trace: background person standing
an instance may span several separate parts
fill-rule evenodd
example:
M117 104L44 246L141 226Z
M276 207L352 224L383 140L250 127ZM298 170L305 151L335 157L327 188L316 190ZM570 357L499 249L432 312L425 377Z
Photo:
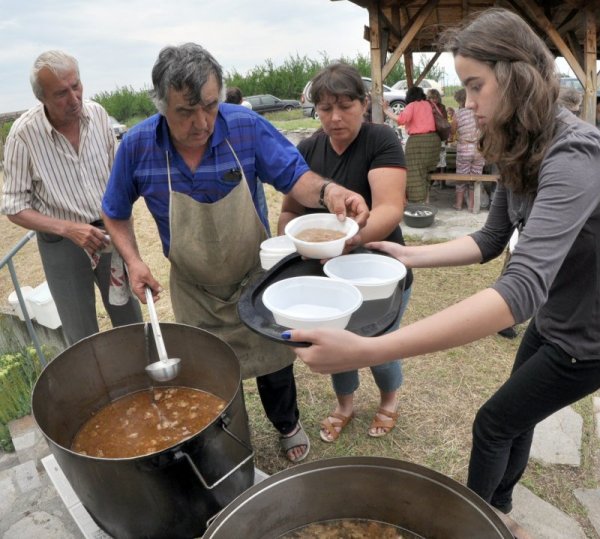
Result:
M436 131L432 107L425 95L424 90L416 85L408 89L406 96L407 107L397 116L386 101L382 99L382 106L385 115L400 125L405 125L409 136L406 145L405 150L407 169L407 198L410 203L428 202L429 187L428 174L438 163L441 146L441 141Z
M120 298L119 305L112 305L109 300L112 254L100 252L109 246L100 218L101 202L114 159L115 141L106 112L99 104L83 100L83 91L77 60L64 52L55 50L42 53L34 62L30 79L34 95L41 103L27 111L14 124L7 138L5 150L5 178L3 190L2 212L14 223L37 232L37 242L47 282L57 308L68 343L72 344L83 338L98 332L94 284L99 287L104 305L113 325L118 326L143 321L139 303L127 293Z

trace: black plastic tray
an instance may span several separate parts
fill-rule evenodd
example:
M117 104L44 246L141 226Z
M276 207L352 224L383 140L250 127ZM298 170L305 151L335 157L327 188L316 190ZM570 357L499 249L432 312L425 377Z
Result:
M293 253L282 260L255 281L247 285L238 302L238 311L241 321L252 330L270 339L293 346L308 346L310 343L291 342L281 338L281 333L289 328L276 324L273 315L264 305L262 299L263 293L267 287L275 282L292 277L309 275L316 276L325 276L322 265L319 260L303 259L298 253ZM360 336L374 336L382 334L393 325L401 306L404 283L404 278L399 284L393 295L387 299L365 301L357 311L353 313L346 329ZM371 252L364 249L360 249L355 252Z

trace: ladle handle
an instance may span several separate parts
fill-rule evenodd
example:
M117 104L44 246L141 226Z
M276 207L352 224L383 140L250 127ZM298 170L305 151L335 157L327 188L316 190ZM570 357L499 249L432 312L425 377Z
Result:
M150 317L152 327L156 345L159 359L161 361L166 361L168 358L157 315L152 294L152 291L150 287L146 287L145 292L148 310Z

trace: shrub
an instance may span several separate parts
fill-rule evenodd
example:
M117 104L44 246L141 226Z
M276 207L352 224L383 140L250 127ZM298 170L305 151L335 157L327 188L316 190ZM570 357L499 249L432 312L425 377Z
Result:
M93 96L92 99L100 104L107 110L108 114L116 118L118 121L126 123L131 118L138 116L146 118L157 112L157 110L150 96L148 88L137 91L130 87L125 86L110 92L101 92Z
M41 371L41 362L32 346L18 353L0 355L0 448L4 450L14 450L7 426L10 421L23 417L31 412L31 393L34 385Z

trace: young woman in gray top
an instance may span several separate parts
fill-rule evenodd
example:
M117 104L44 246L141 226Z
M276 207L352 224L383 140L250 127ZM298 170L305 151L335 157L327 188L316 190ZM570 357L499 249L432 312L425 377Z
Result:
M293 341L311 341L314 346L296 349L298 356L316 372L329 373L382 363L397 357L407 358L465 344L532 318L516 357L511 377L480 409L475 420L467 485L501 512L510 512L513 488L526 468L535 424L562 408L600 388L600 132L557 104L559 88L554 59L545 45L520 17L508 11L495 9L483 12L464 27L447 36L448 49L454 54L456 70L467 92L466 106L475 112L481 131L479 147L487 162L497 163L502 176L485 227L472 235L441 244L410 247L383 242L368 245L392 254L411 268L482 264L501 254L515 228L522 229L519 240L507 268L494 285L438 313L386 335L370 339L328 330L294 330L285 335Z

